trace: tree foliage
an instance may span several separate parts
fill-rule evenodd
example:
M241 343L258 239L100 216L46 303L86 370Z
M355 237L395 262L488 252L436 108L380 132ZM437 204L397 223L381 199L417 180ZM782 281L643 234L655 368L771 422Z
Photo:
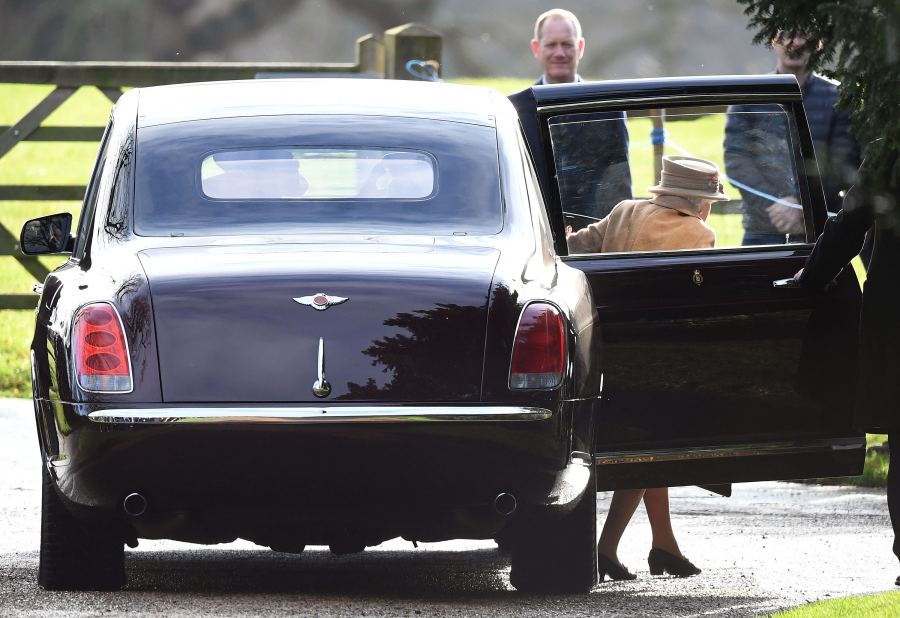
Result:
M867 164L863 181L871 183L879 197L878 211L890 211L895 223L900 214L897 206L898 184L900 177L900 26L900 0L738 0L751 20L748 27L757 31L753 42L769 44L779 32L795 32L808 34L812 67L841 82L839 106L849 110L854 131L859 141L866 145Z

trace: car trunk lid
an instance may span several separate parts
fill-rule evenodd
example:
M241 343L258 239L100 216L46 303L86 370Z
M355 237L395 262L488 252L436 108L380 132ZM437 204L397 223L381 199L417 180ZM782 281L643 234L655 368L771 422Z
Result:
M229 246L144 249L139 256L150 281L159 353L163 401L196 403L390 401L409 402L478 401L481 389L482 361L489 290L499 251L484 248L357 244L353 245ZM315 396L313 387L323 369L331 390L325 397Z

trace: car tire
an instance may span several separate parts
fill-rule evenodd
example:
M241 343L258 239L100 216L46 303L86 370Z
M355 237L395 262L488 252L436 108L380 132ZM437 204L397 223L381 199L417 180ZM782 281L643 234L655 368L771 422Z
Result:
M117 590L125 584L124 558L124 541L111 530L90 526L78 520L66 509L57 493L48 471L45 466L42 471L42 511L38 583L44 590Z
M517 528L516 539L511 548L511 560L510 583L520 592L555 593L587 593L597 582L596 528L596 483L593 468L587 489L577 505L570 513L562 517L536 516L528 519Z

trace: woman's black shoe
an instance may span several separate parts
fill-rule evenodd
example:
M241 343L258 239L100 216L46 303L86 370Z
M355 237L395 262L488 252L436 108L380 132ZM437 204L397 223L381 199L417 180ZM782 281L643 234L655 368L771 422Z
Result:
M648 562L651 575L661 575L665 572L671 575L682 577L692 576L701 573L701 569L698 568L685 558L677 556L663 550L652 548L648 557Z
M626 567L620 563L612 560L598 552L598 569L600 582L605 581L606 574L613 580L634 580L637 576L628 571Z

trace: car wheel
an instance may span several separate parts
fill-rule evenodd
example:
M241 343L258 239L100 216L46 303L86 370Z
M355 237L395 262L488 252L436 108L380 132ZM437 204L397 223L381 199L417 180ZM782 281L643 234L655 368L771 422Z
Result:
M47 590L113 590L121 588L125 582L123 540L109 530L90 526L78 520L65 508L56 492L48 471L45 466L42 471L42 505L40 551L38 582L41 587Z
M512 546L510 583L521 592L582 593L590 591L597 581L596 530L596 485L593 469L588 487L578 504L570 513L562 517L541 516L531 518L518 527L516 539Z

